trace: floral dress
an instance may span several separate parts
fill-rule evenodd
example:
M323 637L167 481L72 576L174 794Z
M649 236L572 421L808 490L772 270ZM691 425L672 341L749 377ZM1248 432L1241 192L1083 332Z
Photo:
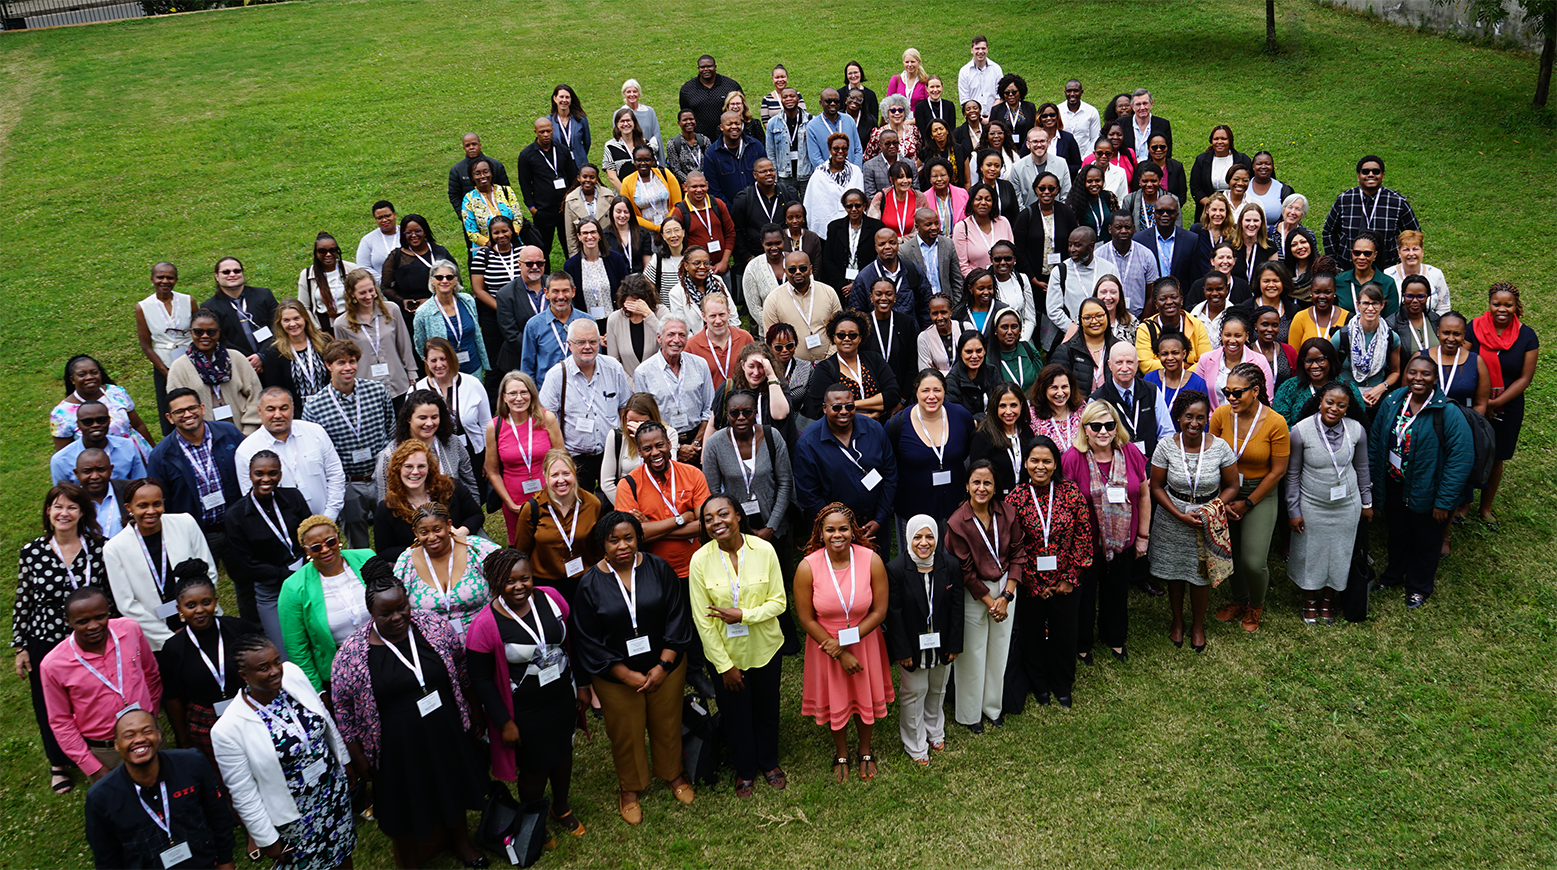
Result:
M422 551L418 548L411 548L404 551L396 562L395 574L404 583L413 609L426 610L444 616L462 639L472 619L491 601L491 593L485 580L482 565L486 557L500 548L497 544L483 537L472 535L466 538L467 563L464 571L448 593L441 593L421 578L413 561L413 555Z
M301 817L277 828L278 832L296 850L288 857L287 865L302 868L333 868L351 856L356 844L356 837L349 786L345 769L334 756L327 735L327 719L303 706L283 690L260 717L270 734L284 774ZM321 760L324 765L323 773L310 784L304 772ZM302 741L290 726L300 727L307 739Z
M113 384L103 385L103 394L97 400L107 406L110 414L110 425L109 434L129 438L134 442L144 462L149 459L151 445L131 427L128 414L136 409L135 402L124 388ZM76 422L77 410L83 402L75 393L71 393L52 409L49 417L50 433L53 438L79 438Z

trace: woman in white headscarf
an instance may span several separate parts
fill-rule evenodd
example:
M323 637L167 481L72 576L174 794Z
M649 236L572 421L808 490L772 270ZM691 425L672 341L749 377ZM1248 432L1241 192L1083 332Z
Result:
M962 650L963 608L962 584L955 563L939 545L937 522L928 515L918 514L906 522L907 550L888 563L889 605L884 625L888 654L900 669L900 734L906 752L920 765L929 765L928 750L943 751L945 744L944 694L952 662Z

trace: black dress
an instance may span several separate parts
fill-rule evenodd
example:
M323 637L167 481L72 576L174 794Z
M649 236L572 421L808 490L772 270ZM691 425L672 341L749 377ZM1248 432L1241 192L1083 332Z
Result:
M414 637L427 685L435 688L441 699L440 707L423 717L416 703L424 695L412 671L385 646L370 645L368 662L374 700L378 708L381 732L378 768L375 774L374 810L381 832L393 839L409 835L421 840L432 836L436 827L466 824L465 810L481 810L486 789L483 765L464 732L449 675L440 656L413 625L409 636L395 645L408 661L412 660L410 642Z
M534 637L493 605L494 615L508 664L514 721L519 728L520 742L515 748L517 768L523 772L550 771L571 754L577 707L572 665L566 651L567 631L564 623L553 610L551 599L538 590L532 597L532 609L522 617L532 632L538 613L547 646L546 664L561 666L558 677L544 686L540 684L540 663ZM493 653L468 655L467 661L475 687L489 718L500 725L506 723L508 716L496 683L497 671Z

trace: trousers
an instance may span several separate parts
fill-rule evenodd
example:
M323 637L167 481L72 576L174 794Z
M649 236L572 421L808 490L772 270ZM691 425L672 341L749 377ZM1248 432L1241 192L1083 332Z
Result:
M1135 570L1136 557L1133 544L1107 561L1101 553L1095 554L1093 564L1083 572L1081 586L1071 594L1079 597L1076 635L1078 652L1084 654L1092 649L1096 639L1111 647L1124 647L1128 631L1128 589Z
M649 750L653 749L653 775L668 782L680 776L683 769L681 732L683 699L687 664L684 659L666 678L659 688L651 693L639 693L627 685L595 677L591 683L599 698L621 791L641 792L650 784Z
M1016 617L1019 623L1020 654L1031 690L1036 694L1049 693L1062 697L1071 695L1076 671L1075 640L1080 593L1078 589L1069 593L1051 595L1048 599L1023 596L1022 605Z
M1440 560L1442 537L1446 523L1437 523L1430 512L1415 512L1406 505L1402 485L1391 478L1385 486L1385 517L1388 545L1388 563L1381 576L1386 585L1395 585L1403 582L1408 595L1417 593L1429 598L1434 592L1436 571Z
M766 665L741 671L745 687L740 691L727 690L721 676L714 680L724 736L732 765L739 779L755 780L758 774L778 767L778 730L780 719L780 678L783 658L776 653Z
M965 589L964 634L963 652L952 665L956 674L955 708L956 722L970 726L979 723L982 717L997 719L1003 715L1002 700L1012 627L1018 609L1015 602L1010 603L1007 621L995 623L984 604Z
M1235 571L1229 582L1232 601L1257 608L1264 606L1269 585L1269 569L1268 564L1271 538L1280 513L1277 493L1272 491L1240 520L1230 521ZM1247 495L1260 483L1259 479L1246 480L1240 491L1242 495Z
M944 702L946 687L953 664L943 664L929 669L921 667L911 672L898 666L900 680L899 701L899 730L904 749L910 757L921 760L928 758L928 744L932 741L945 741L945 718Z

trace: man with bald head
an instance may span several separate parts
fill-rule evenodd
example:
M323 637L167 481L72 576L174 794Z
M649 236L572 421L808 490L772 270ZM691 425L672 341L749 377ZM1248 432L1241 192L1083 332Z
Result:
M533 122L534 141L522 150L516 162L522 196L539 234L540 247L549 254L554 236L561 243L563 202L578 173L570 149L557 147L554 141L552 121L547 117L540 117Z
M86 448L77 455L73 470L74 478L96 505L96 515L99 526L105 538L111 538L129 523L128 503L122 496L128 480L114 475L114 467L109 454L100 448Z
M706 248L713 263L713 272L728 284L727 278L737 238L735 225L727 202L710 195L711 186L707 175L701 171L693 170L687 174L683 187L685 198L670 211L682 224L685 229L684 250L698 245Z
M883 228L876 232L873 242L877 258L860 271L852 286L848 307L861 311L869 311L873 306L873 294L876 281L885 279L895 286L894 310L903 314L921 330L929 327L928 301L932 291L927 277L920 267L901 259L899 241L895 230ZM868 343L865 349L872 349Z
M754 168L757 161L767 157L765 146L762 142L744 133L744 122L741 113L726 111L720 117L720 138L711 145L705 155L703 167L711 195L731 206L740 193L754 182Z
M925 276L931 296L938 293L948 296L954 310L961 304L963 295L963 277L952 242L943 232L938 212L929 208L918 208L915 213L915 234L900 246L899 255L905 263L915 266ZM921 312L915 311L916 322ZM927 309L922 316L928 318Z
M813 362L820 361L833 353L832 343L826 334L826 324L841 307L837 292L833 287L813 279L813 266L809 256L803 252L791 252L785 258L784 265L787 281L764 301L762 320L763 333L779 322L787 323L795 329L798 344L795 353L798 358Z
M471 161L484 156L479 135L474 132L467 132L462 138L462 146L465 157L451 167L448 177L448 198L456 216L461 216L461 205L466 194L476 187L470 175L469 166ZM486 156L492 167L492 180L495 185L511 186L504 166L495 158Z
M761 235L762 228L769 225L783 225L785 210L789 204L801 201L799 195L794 188L780 180L773 160L762 156L752 164L752 183L739 193L729 208L737 233L735 264L731 274L743 274L746 262L763 254ZM732 293L744 288L744 282L726 282ZM761 317L760 309L749 312L754 320Z
M90 401L79 406L77 413L78 438L54 454L50 461L52 483L78 482L74 472L78 456L85 450L95 448L105 451L123 479L135 479L146 476L146 466L138 448L130 438L109 434L111 419L109 409L102 402Z
M494 371L504 373L520 368L525 328L530 319L548 308L544 283L546 260L545 252L537 246L528 245L519 249L517 262L519 273L513 280L495 290L496 314L501 345L495 357Z
M582 491L591 492L598 486L603 453L609 432L619 427L623 411L632 392L632 385L619 361L600 352L600 336L596 322L586 316L567 324L568 355L545 372L540 391L540 403L559 417L565 448L572 454L578 469L578 486Z
M1082 301L1092 296L1098 275L1094 255L1097 233L1089 227L1081 226L1071 232L1067 241L1068 257L1051 270L1046 302L1046 317L1042 338L1044 348L1051 351L1056 344L1068 336Z

